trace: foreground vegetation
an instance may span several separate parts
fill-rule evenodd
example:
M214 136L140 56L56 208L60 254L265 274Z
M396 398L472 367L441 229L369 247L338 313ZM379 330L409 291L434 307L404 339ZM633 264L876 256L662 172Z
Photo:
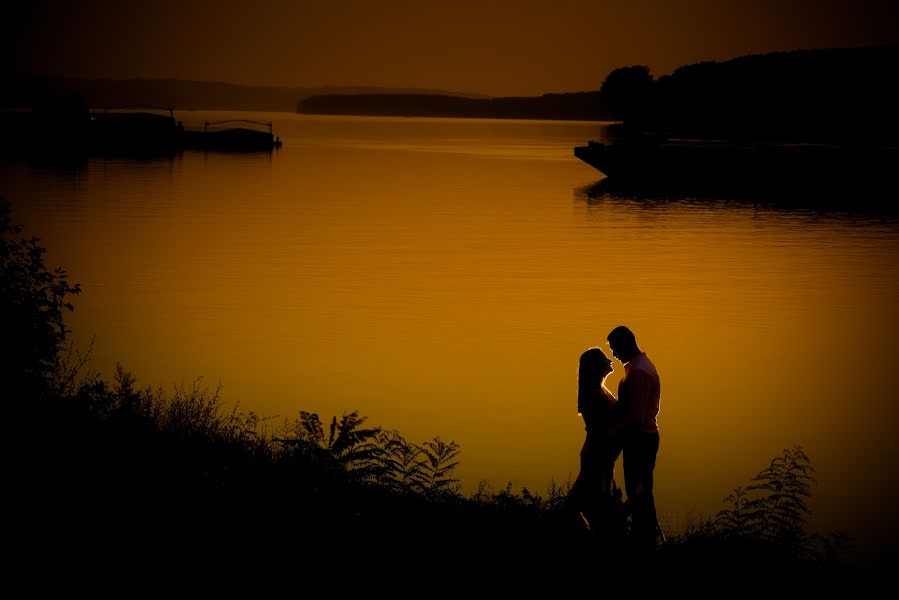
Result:
M784 451L745 488L736 488L718 515L660 543L655 561L635 560L625 538L611 541L592 537L566 503L569 485L551 483L544 493L481 485L477 493L464 497L454 476L461 447L436 437L420 444L407 440L398 432L370 426L356 411L326 420L308 411L277 423L224 404L219 393L198 381L168 389L139 387L134 376L120 366L109 380L84 371L85 359L68 346L63 315L80 288L69 285L65 271L48 271L43 262L43 249L11 223L9 205L0 204L0 305L4 328L2 374L13 425L10 498L12 568L36 586L105 588L131 594L139 588L195 585L234 591L237 587L298 592L319 584L339 589L377 587L400 594L436 593L471 584L493 583L508 588L628 584L636 576L645 584L670 585L702 570L701 588L715 577L784 577L792 581L829 581L847 574L845 538L808 535L806 531L807 504L814 478L811 463L801 447Z

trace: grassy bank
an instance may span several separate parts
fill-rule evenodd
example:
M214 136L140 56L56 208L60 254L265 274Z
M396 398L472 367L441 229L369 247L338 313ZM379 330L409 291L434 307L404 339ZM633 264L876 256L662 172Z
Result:
M371 426L357 412L326 418L303 411L276 422L239 409L200 381L168 388L146 387L121 366L109 379L86 371L84 358L69 350L64 317L80 288L69 284L65 271L47 269L39 244L11 223L9 206L0 203L0 314L3 320L2 386L11 418L9 507L11 567L32 589L101 590L130 595L149 588L300 592L323 586L336 590L382 591L404 596L447 592L474 593L484 585L517 590L634 584L668 586L687 581L711 590L719 579L829 583L853 574L844 537L809 535L805 526L814 474L802 448L787 449L744 488L735 489L716 518L694 524L683 534L660 543L654 558L632 554L627 535L612 540L589 533L567 504L568 486L550 483L544 491L482 488L470 497L461 494L454 473L463 455L459 445L435 438L420 442L406 440L398 431Z

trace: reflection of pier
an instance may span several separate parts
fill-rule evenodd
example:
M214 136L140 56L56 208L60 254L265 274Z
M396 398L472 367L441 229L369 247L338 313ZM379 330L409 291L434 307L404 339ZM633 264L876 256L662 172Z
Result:
M876 190L895 189L897 181L895 175L899 159L899 146L852 144L832 144L757 142L738 143L715 140L642 140L636 139L599 143L590 141L587 146L574 147L574 155L607 176L609 184L621 188L651 189L675 192L691 192L752 191L782 189L801 189L868 188Z
M184 131L184 143L185 147L209 150L236 151L269 151L275 148L280 148L282 144L281 140L273 135L271 121L260 121L245 119L230 119L215 121L205 121L203 131ZM237 124L257 125L268 130L261 130L248 127L230 127L223 129L215 129L215 127L232 123Z

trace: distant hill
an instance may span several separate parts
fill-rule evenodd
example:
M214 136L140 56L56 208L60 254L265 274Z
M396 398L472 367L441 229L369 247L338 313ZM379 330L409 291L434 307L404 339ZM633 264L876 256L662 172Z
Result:
M577 92L560 94L547 94L537 97L476 98L433 94L338 94L316 95L298 102L297 112L307 114L325 114L423 117L480 118L502 118L564 120L609 120L611 116L602 103L599 92Z
M291 87L257 86L212 82L166 79L86 79L51 77L27 74L0 74L0 107L15 108L28 108L65 98L74 99L90 107L142 104L172 107L180 109L285 111L294 113L298 101L313 95L328 94L392 93L399 94L442 94L452 97L457 93L439 90L399 89L368 87Z
M295 87L253 86L227 83L166 79L92 79L53 77L28 74L0 74L0 108L40 108L43 113L60 113L107 106L150 105L186 110L247 110L297 112L308 114L457 117L586 120L607 120L612 117L602 103L598 92L581 92L543 95L538 97L509 97L493 98L449 91L408 88L351 87Z
M745 56L722 62L703 62L680 67L670 75L652 79L646 66L623 67L612 72L603 84L602 93L607 103L629 128L660 133L671 136L740 139L775 139L809 142L896 142L899 138L899 90L894 81L899 69L899 45L858 48L802 50Z

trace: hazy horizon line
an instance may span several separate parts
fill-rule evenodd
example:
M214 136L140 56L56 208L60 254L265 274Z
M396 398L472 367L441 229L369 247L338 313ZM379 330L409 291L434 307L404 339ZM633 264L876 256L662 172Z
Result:
M437 94L481 98L520 97L536 97L547 94L555 94L578 93L586 91L599 91L589 90L545 91L533 94L496 95L479 92L409 86L397 86L366 84L322 84L316 85L310 84L296 85L262 84L219 80L191 79L168 76L90 76L52 73L31 71L8 71L1 76L27 76L67 80L123 82L169 82L192 83L277 90L317 90L338 89L384 90L394 93L408 93Z

